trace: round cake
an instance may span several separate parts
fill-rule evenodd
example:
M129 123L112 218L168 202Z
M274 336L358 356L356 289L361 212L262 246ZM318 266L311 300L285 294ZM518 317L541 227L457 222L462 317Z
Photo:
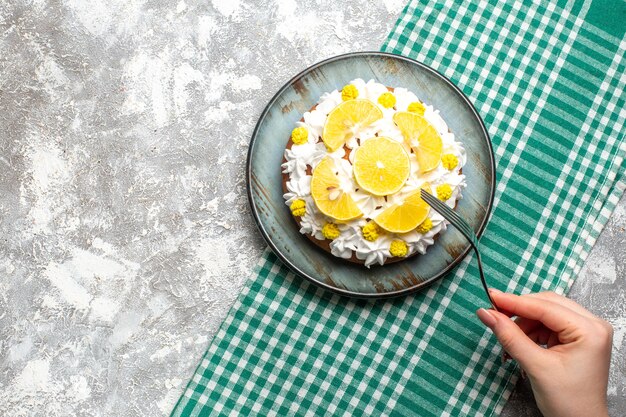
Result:
M466 184L462 169L467 159L461 143L457 141L438 111L405 88L392 88L372 80L355 79L341 89L323 94L318 103L305 113L292 132L285 150L282 167L284 199L302 233L313 242L334 256L368 266L395 262L417 254L425 254L428 246L433 244L437 235L446 229L447 222L421 199L420 192L424 188L454 209Z

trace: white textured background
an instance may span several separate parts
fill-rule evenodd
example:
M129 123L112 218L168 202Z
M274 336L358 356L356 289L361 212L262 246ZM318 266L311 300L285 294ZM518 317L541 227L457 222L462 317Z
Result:
M295 73L324 58L352 50L378 50L404 4L404 0L369 1L217 0L167 2L163 0L17 0L0 4L0 415L21 416L109 415L124 416L168 414L264 246L249 216L245 194L244 166L248 140L257 117L274 92ZM618 415L626 414L625 351L626 200L622 200L573 291L573 297L616 325L614 360L609 392L612 410ZM527 385L520 384L504 416L537 416Z

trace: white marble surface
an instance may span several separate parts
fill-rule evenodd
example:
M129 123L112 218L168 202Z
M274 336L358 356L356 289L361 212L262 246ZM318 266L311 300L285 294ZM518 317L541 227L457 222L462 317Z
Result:
M351 50L378 50L404 4L404 0L334 2L329 0L196 1L132 0L18 0L0 3L0 416L106 416L167 415L171 409L264 246L248 214L243 174L247 144L256 119L271 96L293 74L321 59ZM572 296L616 325L613 373L609 393L615 415L626 413L625 351L625 246L626 203L623 199L576 286ZM523 383L505 410L506 417L538 415Z

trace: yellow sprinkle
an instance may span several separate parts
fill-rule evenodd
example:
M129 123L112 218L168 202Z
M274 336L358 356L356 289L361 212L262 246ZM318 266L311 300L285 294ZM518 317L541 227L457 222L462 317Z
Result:
M394 95L390 92L386 92L379 96L378 101L379 104L386 108L390 108L394 107L396 103L396 99Z
M371 241L375 241L379 236L380 230L377 224L373 222L369 222L364 226L362 228L362 233L365 240Z
M294 129L293 129L291 133L291 137L294 144L298 145L302 145L308 141L308 132L306 128L304 127L298 127Z
M446 154L442 156L442 163L443 165L447 170L451 170L455 168L458 164L458 158L453 154Z
M306 212L306 205L305 201L301 199L296 200L291 203L290 208L293 216L298 217L299 217L303 216Z
M350 84L344 86L342 90L341 97L342 95L342 100L345 101L357 98L359 94L358 90L354 85Z
M443 201L447 201L452 195L452 191L453 191L450 185L446 184L442 184L442 185L437 186L436 190L438 198Z
M411 103L410 103L407 109L408 112L411 112L416 113L420 115L424 115L426 109L422 102L413 102Z
M430 218L426 218L420 225L419 224L415 230L415 231L421 234L424 234L431 230L433 226L432 222Z
M408 247L407 245L404 241L400 240L393 240L390 246L390 254L395 257L403 257L407 256L408 252Z
M323 227L321 232L324 237L331 240L335 239L340 236L340 231L337 225L333 223L326 223Z

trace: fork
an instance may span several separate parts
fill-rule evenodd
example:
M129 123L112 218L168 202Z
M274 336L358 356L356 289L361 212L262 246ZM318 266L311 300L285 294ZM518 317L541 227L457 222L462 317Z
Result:
M421 196L423 200L440 214L448 221L468 240L476 255L481 282L484 288L488 298L494 310L498 311L496 306L489 293L483 270L480 254L478 248L479 244L478 239L472 227L452 209L443 202L428 192L423 189L421 191Z

